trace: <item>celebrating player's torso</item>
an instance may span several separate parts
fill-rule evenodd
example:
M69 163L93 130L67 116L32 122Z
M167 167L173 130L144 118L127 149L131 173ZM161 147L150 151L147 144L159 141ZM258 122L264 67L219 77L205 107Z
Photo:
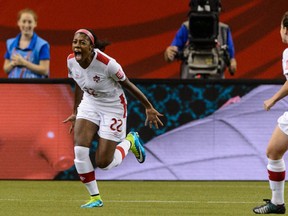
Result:
M122 86L117 81L122 81L126 79L125 73L123 71L121 67L115 60L99 50L95 48L95 55L90 65L85 69L82 68L75 59L74 54L69 54L67 61L69 72L69 77L73 78L79 86L84 92L84 97L87 97L93 100L98 100L110 102L119 100L119 95L123 94Z

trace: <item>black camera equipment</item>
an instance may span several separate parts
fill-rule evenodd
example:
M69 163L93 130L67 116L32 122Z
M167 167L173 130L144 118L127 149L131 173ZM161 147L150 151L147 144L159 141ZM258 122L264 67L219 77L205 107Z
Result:
M204 46L211 47L211 46L215 47L218 34L218 28L219 18L218 16L221 9L221 5L220 0L191 0L189 5L191 9L190 8L189 17L190 43L198 47Z
M204 11L219 13L221 9L222 5L220 0L190 0L189 7L190 5L191 11L197 12Z
M188 15L189 17L188 22L186 27L189 29L189 45L177 56L183 60L181 67L181 78L222 78L224 77L225 63L228 60L221 60L222 56L227 56L228 52L224 51L224 47L222 47L217 44L217 40L219 29L219 13L221 9L221 4L220 0L191 0L189 5L191 9Z
M191 45L199 47L215 47L218 34L218 15L215 13L203 12L199 13L195 12L191 12L189 16L189 24L190 38L189 38Z

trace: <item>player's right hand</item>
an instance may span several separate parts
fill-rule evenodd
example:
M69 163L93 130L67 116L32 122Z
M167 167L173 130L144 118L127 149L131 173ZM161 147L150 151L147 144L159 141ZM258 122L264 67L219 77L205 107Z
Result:
M71 115L66 119L62 122L64 123L71 122L71 126L69 130L70 135L71 134L74 128L76 117L76 116L77 115L73 114Z
M272 100L272 98L269 99L264 101L264 108L267 112L268 111L270 110L273 105L274 107L275 102L276 101Z

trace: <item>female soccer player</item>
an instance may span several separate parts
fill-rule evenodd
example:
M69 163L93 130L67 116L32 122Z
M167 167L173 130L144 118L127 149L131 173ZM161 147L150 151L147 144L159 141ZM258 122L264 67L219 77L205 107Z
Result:
M120 65L112 58L99 49L103 50L107 44L99 41L93 32L87 29L80 29L75 32L72 44L73 53L68 56L67 61L69 73L69 77L73 78L76 84L75 95L74 113L63 122L72 122L70 133L74 127L74 136L75 148L74 146L75 158L74 163L81 180L85 185L90 195L90 200L80 207L87 208L100 207L104 205L101 199L96 181L93 167L89 155L89 149L96 133L99 135L99 141L96 153L96 163L97 167L108 170L119 165L125 157L130 149L140 163L145 162L145 150L136 132L130 132L126 137L126 128L127 106L126 98L123 89L124 88L141 102L146 110L146 118L145 125L149 124L150 128L154 125L157 128L164 125L158 117L164 116L158 112L139 89L127 78Z
M272 191L272 199L263 199L267 203L259 207L256 207L252 210L257 214L285 214L284 194L285 174L286 169L285 164L283 157L284 153L287 151L288 145L288 112L284 112L284 114L278 118L278 125L275 129L273 133L267 148L268 165L267 165L270 187ZM268 111L281 99L288 95L288 48L286 48L283 53L282 64L283 68L283 72L286 78L286 81L279 91L275 93L272 97L264 102L264 109ZM283 16L281 22L280 33L283 43L288 44L288 10Z

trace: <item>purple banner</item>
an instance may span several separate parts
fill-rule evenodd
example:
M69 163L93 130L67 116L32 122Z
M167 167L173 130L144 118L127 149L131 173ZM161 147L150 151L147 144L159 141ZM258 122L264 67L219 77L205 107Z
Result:
M147 161L143 164L138 164L133 154L129 154L120 166L108 171L97 169L96 172L97 179L106 180L267 180L267 173L266 168L267 162L266 153L266 147L279 117L288 108L287 99L280 101L268 112L263 109L263 101L272 96L281 86L279 85L263 85L256 88L248 94L241 98L237 97L228 102L221 108L208 117L188 123L153 139L145 145L147 152Z

